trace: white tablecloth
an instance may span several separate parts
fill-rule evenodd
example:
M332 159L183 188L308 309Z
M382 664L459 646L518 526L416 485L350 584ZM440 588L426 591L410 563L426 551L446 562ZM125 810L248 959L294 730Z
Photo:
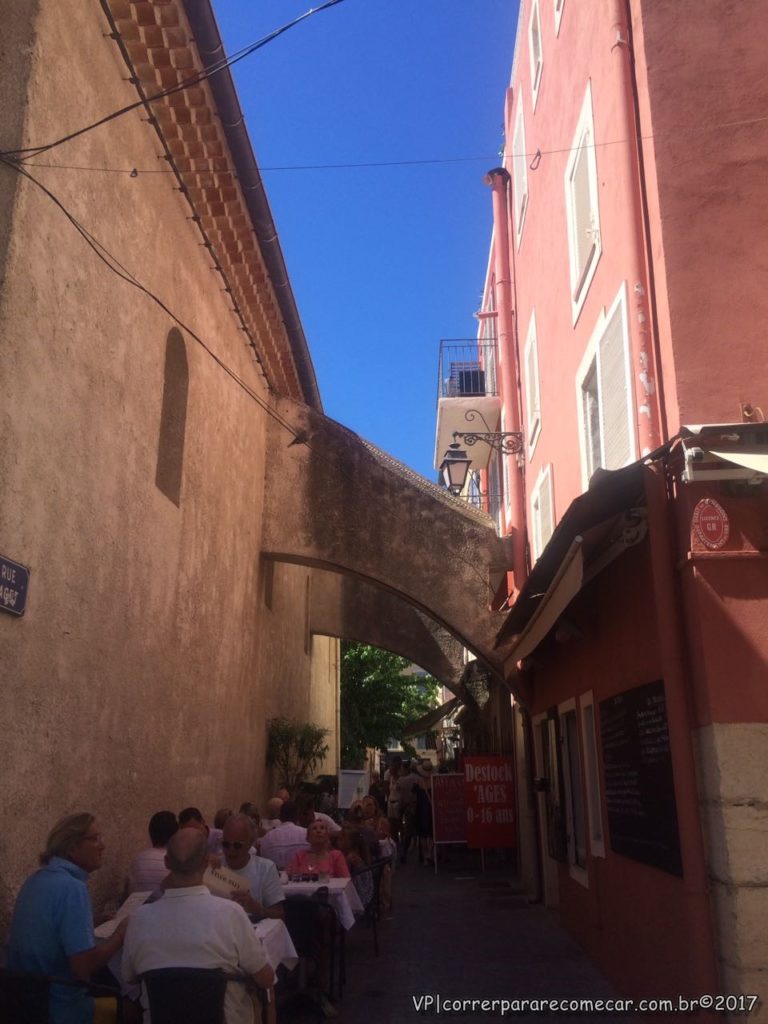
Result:
M327 886L329 891L329 902L335 911L340 922L345 929L351 928L355 922L355 913L363 913L364 909L354 884L350 878L332 878L327 882L290 882L283 885L284 896L310 896L322 886Z
M282 920L266 918L254 925L254 931L261 940L270 966L276 971L278 966L282 964L290 970L294 968L298 962L298 955L294 946L287 928Z

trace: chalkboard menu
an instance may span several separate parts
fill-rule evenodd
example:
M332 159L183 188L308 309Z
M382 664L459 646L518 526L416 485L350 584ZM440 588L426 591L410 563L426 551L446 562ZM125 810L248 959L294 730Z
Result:
M611 848L618 853L682 877L682 869L663 679L627 691L600 703L600 723Z

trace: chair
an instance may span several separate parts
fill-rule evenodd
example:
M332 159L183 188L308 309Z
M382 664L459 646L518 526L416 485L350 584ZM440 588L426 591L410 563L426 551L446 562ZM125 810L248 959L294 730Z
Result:
M323 989L328 982L327 996L331 999L340 998L344 980L344 961L343 930L340 926L335 911L328 901L328 892L321 889L310 897L293 896L286 898L283 904L285 923L300 959L298 984L300 991L306 987L306 969L308 961L314 961L319 967L324 959L324 953L328 951L328 977L321 979Z
M364 910L364 918L373 932L375 954L379 956L378 923L380 916L380 894L381 880L384 869L391 865L392 857L378 858L366 867L353 873L352 877L354 881L369 873L372 881L371 892L368 900L363 900Z
M0 1005L2 1009L1 1017L3 1024L49 1024L49 1001L51 985L56 985L83 989L92 997L103 997L116 1000L115 1017L118 1024L123 1024L121 991L112 987L79 981L75 979L61 978L40 973L20 971L7 968L0 968Z
M151 970L143 973L140 978L145 987L153 1024L224 1024L224 1001L227 983L231 980L240 980L219 969L173 967Z

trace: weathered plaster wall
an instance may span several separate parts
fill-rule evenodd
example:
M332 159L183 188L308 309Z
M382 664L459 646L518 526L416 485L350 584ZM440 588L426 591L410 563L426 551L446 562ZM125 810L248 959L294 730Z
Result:
M155 303L105 268L53 203L27 181L19 184L0 304L2 375L0 382L0 480L0 552L32 568L27 611L21 620L0 614L0 647L3 651L0 808L1 918L5 925L15 891L31 868L53 819L83 807L97 813L109 848L95 884L97 898L116 884L135 850L146 843L146 820L155 809L196 803L209 815L218 806L267 795L263 755L266 718L275 713L302 715L310 705L329 715L329 700L314 689L304 596L309 572L287 567L274 586L276 607L266 610L259 558L266 461L266 390L172 175L142 173L162 167L157 137L138 110L47 154L43 162L78 167L139 168L139 175L38 168L32 170L79 220L248 384L252 398L184 331L189 374L182 484L178 507L155 486L167 335L176 324ZM96 0L42 3L35 25L24 144L44 143L136 99ZM0 186L7 195L14 172L2 168ZM314 677L331 681L330 661ZM0 74L14 76L14 62Z
M763 406L768 402L768 363L753 356L764 349L764 326L768 317L768 161L768 123L764 119L768 90L765 72L765 52L768 35L764 0L635 0L636 44L644 142L647 154L651 232L659 294L660 342L664 359L675 361L676 393L667 389L670 434L682 423L741 421L741 401Z

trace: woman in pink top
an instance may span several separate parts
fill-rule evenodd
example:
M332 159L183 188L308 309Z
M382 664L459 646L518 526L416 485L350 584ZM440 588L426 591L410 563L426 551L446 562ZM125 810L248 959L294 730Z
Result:
M342 852L331 848L327 826L321 820L314 820L307 829L307 841L310 845L310 849L299 851L294 855L285 868L289 878L296 875L327 873L331 877L341 877L348 878L350 874L346 858Z

